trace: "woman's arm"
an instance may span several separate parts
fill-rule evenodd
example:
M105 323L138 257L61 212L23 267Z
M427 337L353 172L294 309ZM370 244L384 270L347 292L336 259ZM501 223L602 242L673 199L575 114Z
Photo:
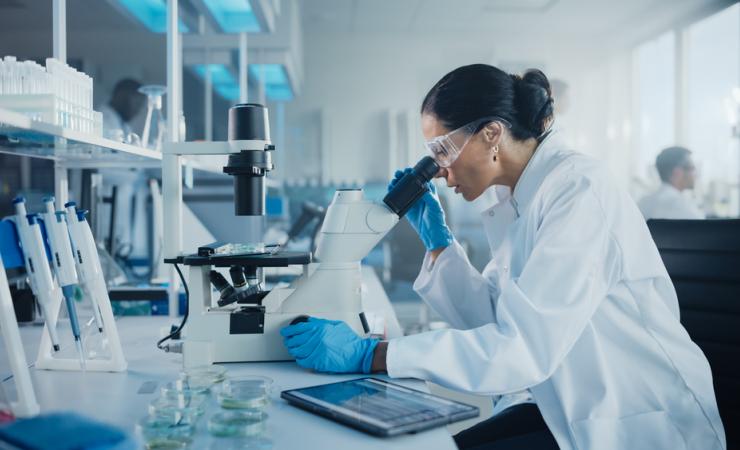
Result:
M388 345L388 341L382 341L375 347L371 368L371 372L381 372L385 373L387 371L386 362L386 358Z
M419 274L414 283L413 288L424 301L447 322L455 329L470 329L495 321L494 303L499 294L498 281L495 272L489 266L485 277L471 264L465 252L458 242L454 241L451 245L442 249L436 249L427 253L424 260Z
M442 247L430 251L429 253L430 253L431 262L434 263L438 257L447 247Z
M391 377L415 377L460 390L498 395L522 390L543 382L556 370L588 325L594 312L605 298L611 285L620 278L621 260L618 246L612 243L605 214L588 181L581 179L562 186L544 212L542 223L534 239L534 246L519 277L503 284L496 306L496 320L473 329L445 329L394 339L386 347L385 368ZM434 266L453 263L444 252ZM480 292L477 298L465 299L482 303L488 301L488 294ZM437 275L456 271L453 265ZM466 283L451 283L462 288Z

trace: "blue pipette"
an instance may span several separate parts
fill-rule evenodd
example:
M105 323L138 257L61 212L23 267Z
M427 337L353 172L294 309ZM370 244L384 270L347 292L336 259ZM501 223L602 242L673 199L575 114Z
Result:
M54 204L54 197L48 197L43 199L46 210L44 220L47 233L47 241L52 254L52 263L58 284L61 286L67 309L73 334L80 359L81 369L85 369L84 351L77 313L74 301L76 287L79 283L66 220L66 213L62 211L55 211Z

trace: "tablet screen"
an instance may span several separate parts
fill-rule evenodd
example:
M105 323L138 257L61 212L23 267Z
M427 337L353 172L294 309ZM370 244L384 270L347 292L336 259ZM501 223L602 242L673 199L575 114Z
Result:
M292 394L359 419L385 427L395 427L420 422L434 421L441 419L453 419L460 414L477 413L477 408L448 400L401 386L370 378L361 379L294 390Z

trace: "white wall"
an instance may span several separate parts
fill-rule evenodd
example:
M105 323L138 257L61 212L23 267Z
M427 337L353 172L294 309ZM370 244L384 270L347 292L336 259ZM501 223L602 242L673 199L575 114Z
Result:
M345 183L386 180L389 174L388 155L389 138L388 111L409 111L412 119L411 141L416 148L409 153L419 155L423 152L418 117L419 108L425 94L445 73L459 66L474 63L489 63L510 71L518 71L530 67L540 67L550 78L561 78L570 83L571 96L568 117L558 122L586 152L604 157L610 153L605 146L615 145L605 138L607 127L612 124L621 130L623 113L628 110L629 99L624 86L629 84L630 68L621 66L627 59L603 59L596 48L577 42L525 42L512 37L497 39L455 35L431 36L364 34L307 34L305 42L306 79L302 95L286 107L289 146L286 150L290 155L284 174L286 181L323 176L327 182ZM317 126L321 127L319 139L302 141L289 137L310 134ZM320 166L309 160L322 158L326 173L318 174ZM622 171L623 159L614 157L615 170Z

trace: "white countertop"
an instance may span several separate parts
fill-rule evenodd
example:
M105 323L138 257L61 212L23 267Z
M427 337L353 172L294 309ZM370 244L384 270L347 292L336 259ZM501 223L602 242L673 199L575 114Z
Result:
M121 427L133 433L136 421L146 416L148 403L158 397L160 386L176 378L181 368L182 355L164 353L156 348L155 343L161 328L169 326L173 320L167 317L121 317L117 322L124 352L128 362L128 371L123 373L65 372L60 371L30 370L35 390L42 412L72 410ZM303 369L292 362L272 363L241 363L223 364L231 375L258 374L274 379L272 402L266 411L269 416L265 438L271 441L273 449L351 449L356 450L376 448L393 449L456 449L454 443L446 428L442 427L416 434L389 438L377 438L291 406L279 397L281 390L328 383L359 377L363 375L330 375L314 373ZM216 448L223 450L242 447L243 442L211 437L206 430L207 419L220 408L214 401L199 422L195 441L190 448ZM34 361L42 327L21 327L21 333L29 363ZM426 384L418 380L393 380L419 390L428 391ZM9 373L4 347L0 347L0 373ZM137 393L147 381L149 386L156 385L153 393ZM13 388L11 379L2 383L6 391ZM395 315L389 323L389 329L396 327ZM375 291L377 286L367 286L369 291ZM376 278L364 273L365 280Z

